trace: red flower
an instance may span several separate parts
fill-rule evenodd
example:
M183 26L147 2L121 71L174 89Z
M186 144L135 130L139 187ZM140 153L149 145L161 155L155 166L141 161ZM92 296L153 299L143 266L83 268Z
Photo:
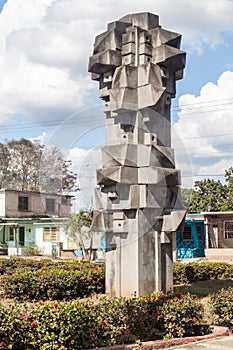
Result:
M4 342L0 342L0 347L4 346L5 343Z
M38 325L36 321L34 321L31 323L31 327L36 328Z
M197 318L195 317L193 317L193 322L196 323L197 322Z
M22 318L22 320L26 320L30 318L31 316L29 314L25 314Z

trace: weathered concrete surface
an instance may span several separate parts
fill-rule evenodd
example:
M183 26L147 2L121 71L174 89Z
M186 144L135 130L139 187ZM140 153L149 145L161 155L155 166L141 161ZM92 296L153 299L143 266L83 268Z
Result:
M169 349L193 350L193 349L198 350L232 350L233 348L233 336L229 336L231 337L224 337L203 341L196 343L197 342L184 345L172 347Z
M106 232L107 251L106 256L106 291L112 296L136 296L162 290L167 291L173 288L172 261L172 238L183 223L185 213L180 194L180 172L175 168L174 153L171 147L171 137L170 114L171 99L176 95L176 81L182 78L185 61L185 53L180 50L181 35L161 28L158 16L150 13L128 14L117 21L108 24L107 31L97 36L95 40L93 54L89 60L89 70L92 74L92 79L98 81L100 97L104 100L104 111L106 115L106 144L102 149L103 160L102 168L97 170L97 187L95 191L95 209L92 229Z

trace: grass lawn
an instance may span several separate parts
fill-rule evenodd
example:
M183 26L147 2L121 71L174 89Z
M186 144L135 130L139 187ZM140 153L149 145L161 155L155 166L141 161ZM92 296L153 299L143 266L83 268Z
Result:
M188 285L184 285L174 286L174 290L176 293L187 294L185 293L190 293L191 295L195 295L201 298L207 297L211 294L217 292L223 288L233 287L233 280L231 279L220 279L218 280L214 280L198 281Z

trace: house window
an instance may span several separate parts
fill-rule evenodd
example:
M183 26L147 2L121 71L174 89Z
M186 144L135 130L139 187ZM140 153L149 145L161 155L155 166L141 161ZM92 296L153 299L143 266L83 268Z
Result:
M55 212L55 201L56 200L47 198L46 201L46 211L49 212Z
M9 241L14 241L14 227L10 226L9 229Z
M225 239L233 239L233 221L225 221L224 224Z
M18 210L21 211L28 211L29 209L29 197L23 196L19 196L18 199Z
M197 227L198 240L201 241L202 239L202 232L201 227L202 226L198 225L197 225L196 229Z
M61 199L61 203L65 205L68 204L68 197L63 196Z
M59 242L60 240L60 228L58 227L45 227L44 230L44 241L51 242Z
M193 241L192 233L191 230L191 226L186 226L185 225L184 230L182 234L182 240L185 241Z

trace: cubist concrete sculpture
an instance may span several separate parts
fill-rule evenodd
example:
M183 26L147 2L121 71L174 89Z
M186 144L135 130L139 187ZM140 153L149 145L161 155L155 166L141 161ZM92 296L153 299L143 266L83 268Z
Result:
M185 214L180 194L180 173L175 167L173 150L171 145L170 106L176 92L176 81L182 78L185 61L185 53L180 50L181 35L161 28L158 16L150 13L128 14L117 21L108 24L107 31L97 36L95 40L93 56L89 58L89 70L92 74L92 79L99 81L100 96L104 101L104 111L106 115L106 144L102 149L102 168L97 170L97 187L95 191L95 207L93 225L93 230L106 232L106 292L113 296L136 296L162 290L167 291L173 288L172 265L173 236L183 223Z

